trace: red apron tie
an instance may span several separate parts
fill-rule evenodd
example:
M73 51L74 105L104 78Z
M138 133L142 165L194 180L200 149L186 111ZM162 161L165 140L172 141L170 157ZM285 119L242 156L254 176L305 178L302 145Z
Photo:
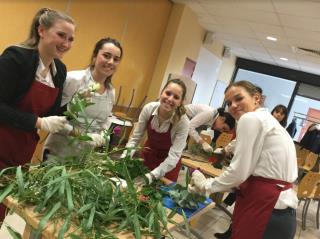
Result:
M171 134L172 124L168 131L164 133L160 133L155 131L151 126L151 122L153 115L148 121L147 126L147 130L148 138L144 146L144 148L141 154L144 161L145 166L152 170L159 166L168 156L169 151L172 144L171 138ZM173 169L164 176L172 181L176 182L181 168L181 158L174 169Z

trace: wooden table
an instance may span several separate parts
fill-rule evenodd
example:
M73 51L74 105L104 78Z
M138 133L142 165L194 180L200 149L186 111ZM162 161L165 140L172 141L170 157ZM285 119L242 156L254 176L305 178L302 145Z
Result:
M32 228L37 228L42 216L32 210L35 208L32 206L25 206L18 203L18 201L9 196L3 202L8 208L13 209L15 213L22 217L26 223L26 227L23 235L23 239L29 239L30 233ZM49 222L46 227L42 233L42 239L54 239L58 238L59 226L62 226L62 221L61 225L52 223ZM134 233L130 232L123 232L115 235L120 239L135 239ZM181 224L185 221L182 216L176 213L172 219L177 223ZM175 225L173 224L168 224L168 229L170 230L174 229ZM71 232L75 229L75 225L68 231ZM144 239L153 238L149 236L145 236ZM167 213L169 214L171 210L167 209Z
M196 161L189 158L184 158L183 156L182 161L181 159L183 165L189 167L189 168L198 169L205 174L212 177L216 177L221 175L223 171L224 170L218 169L213 167L211 163Z

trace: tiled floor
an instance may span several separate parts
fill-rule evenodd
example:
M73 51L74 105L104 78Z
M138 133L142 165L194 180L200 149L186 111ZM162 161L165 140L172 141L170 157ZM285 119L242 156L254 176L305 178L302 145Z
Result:
M230 219L225 213L218 209L213 209L202 215L194 228L204 239L216 238L212 235L217 232L223 232L229 227ZM316 230L316 214L317 204L316 202L312 202L309 207L307 219L307 229L302 231L301 226L301 214L303 203L301 203L297 211L297 229L295 239L320 239L320 230ZM22 233L24 228L25 223L19 216L15 215L9 215L4 221L9 224L19 232ZM174 239L183 239L190 238L182 232L178 230L173 232ZM3 226L0 231L0 239L9 239L11 238L7 231L5 227ZM183 172L179 178L184 178ZM228 210L232 211L232 208L228 209Z

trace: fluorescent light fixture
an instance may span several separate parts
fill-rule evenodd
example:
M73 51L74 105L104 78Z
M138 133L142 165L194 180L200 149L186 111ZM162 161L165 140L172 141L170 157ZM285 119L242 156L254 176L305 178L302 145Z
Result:
M283 57L281 57L280 60L287 61L288 61L288 59Z
M277 38L270 36L268 36L265 38L271 41L277 41Z

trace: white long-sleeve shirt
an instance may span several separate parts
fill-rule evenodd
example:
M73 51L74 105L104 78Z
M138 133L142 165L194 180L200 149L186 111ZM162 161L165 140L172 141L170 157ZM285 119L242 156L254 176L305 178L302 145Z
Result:
M91 102L95 104L89 106L85 108L86 117L87 117L89 121L93 121L90 128L94 132L98 132L109 127L110 125L108 118L111 114L113 106L115 102L115 92L114 88L109 89L107 88L103 94L96 93L95 91L91 97ZM91 70L88 68L85 70L81 70L68 72L66 80L64 86L62 96L62 106L70 102L74 94L79 91L88 89L89 85L93 84L95 82L91 74ZM81 121L81 115L79 119Z
M106 89L104 93L100 94L95 91L91 97L91 102L95 104L89 106L85 108L85 113L87 118L91 124L89 131L95 133L99 133L103 130L109 128L111 122L109 122L109 117L111 114L113 105L115 101L115 92L114 88L110 89ZM61 106L68 104L71 100L74 94L82 90L88 89L89 85L95 83L92 77L91 72L89 68L85 70L73 71L67 73L67 78L65 82L62 95L62 99ZM68 145L69 141L68 136L63 133L57 133L55 134L49 134L44 145L44 149L49 149L51 154L57 155L61 157L68 156L74 156L78 155L82 148L87 146L85 144L73 145ZM79 121L84 120L80 114Z
M181 156L182 152L186 145L186 140L188 135L189 121L187 116L183 115L179 121L173 125L170 132L172 144L168 153L168 157L156 168L151 172L157 179L162 177L176 167L176 163L177 164ZM146 129L149 119L153 116L151 122L151 126L156 132L160 133L164 133L168 131L172 123L172 117L164 122L160 125L159 124L158 111L160 104L159 102L152 102L145 105L140 114L138 123L131 137L126 145L127 148L136 147L139 143Z
M196 129L201 126L207 126L211 127L216 120L218 116L218 111L213 108L207 105L201 104L190 104L185 106L186 110L186 112L190 120L189 130L189 134L197 143L199 142L201 138L199 134Z
M271 114L265 109L259 109L254 112L247 113L241 116L238 122L236 135L237 137L234 155L230 165L219 177L206 180L205 189L212 193L215 192L227 191L237 187L248 178L252 175L267 178L281 180L288 182L294 182L298 175L296 159L296 151L292 140L290 136L287 132ZM281 209L289 207L293 208L297 208L298 199L293 189L289 189L281 192L277 202L274 208Z

